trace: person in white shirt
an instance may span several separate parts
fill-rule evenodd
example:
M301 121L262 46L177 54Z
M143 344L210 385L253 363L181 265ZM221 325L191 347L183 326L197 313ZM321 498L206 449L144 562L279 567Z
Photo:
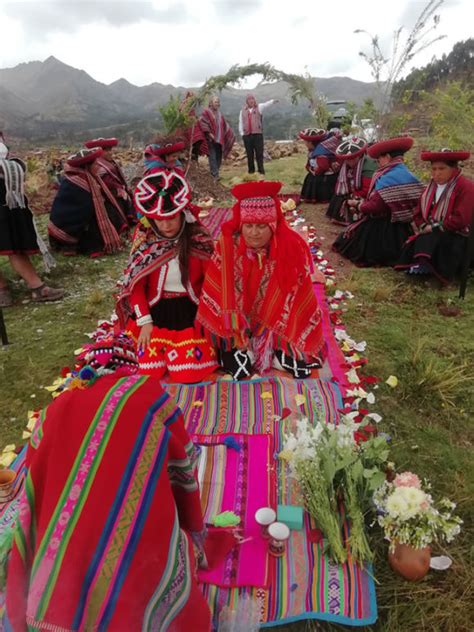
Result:
M264 145L263 138L263 111L270 106L278 102L278 100L272 99L264 103L258 104L253 94L249 94L239 116L239 132L242 137L246 151L248 167L248 173L255 173L255 160L256 158L258 172L264 175L263 154Z

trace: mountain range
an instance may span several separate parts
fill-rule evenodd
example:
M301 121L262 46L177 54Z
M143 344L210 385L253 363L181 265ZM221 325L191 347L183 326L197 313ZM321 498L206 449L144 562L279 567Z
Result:
M159 106L164 105L171 95L183 94L187 88L161 84L157 82L141 87L136 86L122 78L108 85L95 80L83 70L75 69L52 56L43 61L22 63L12 68L0 69L0 128L6 136L20 139L45 140L60 142L73 141L91 134L116 134L123 137L145 140L160 128ZM288 86L283 82L261 84L252 91L259 102L274 98L280 102L267 117L266 136L279 138L294 132L298 127L311 124L311 118L307 106L303 103L293 107L288 96ZM346 77L314 78L318 89L329 100L343 100L361 104L365 98L374 96L374 84L357 81ZM246 90L230 88L223 91L221 98L223 112L235 129L239 111L245 98Z

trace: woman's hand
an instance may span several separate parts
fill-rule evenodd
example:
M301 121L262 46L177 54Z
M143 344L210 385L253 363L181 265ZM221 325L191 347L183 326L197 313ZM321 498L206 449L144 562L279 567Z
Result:
M153 323L145 323L141 328L137 343L138 349L139 352L143 352L150 345L151 339L151 335L153 327Z

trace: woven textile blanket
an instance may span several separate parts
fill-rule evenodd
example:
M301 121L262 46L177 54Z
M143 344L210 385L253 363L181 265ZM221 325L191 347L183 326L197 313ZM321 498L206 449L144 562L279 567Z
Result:
M275 483L276 503L296 503L295 491L278 456L285 434L299 415L304 415L314 422L319 418L327 423L336 421L342 401L338 385L326 380L295 380L284 378L269 378L237 383L225 381L198 385L169 385L166 390L176 398L183 411L188 432L201 438L207 434L221 442L220 434L239 433L268 436L272 445L267 466ZM373 624L378 616L371 568L363 569L352 563L337 565L330 562L323 552L323 542L306 515L304 530L292 532L285 556L279 559L268 557L269 573L268 588L251 587L227 588L208 583L201 585L215 616L225 604L235 606L242 595L247 594L258 601L263 627L305 619L316 619L357 626ZM286 408L292 413L282 421L281 417Z
M209 526L214 516L225 511L232 511L241 519L238 528L229 530L236 533L243 542L232 548L222 563L216 567L199 573L199 579L204 583L216 584L223 587L240 586L266 587L268 583L268 566L267 543L260 535L260 530L254 518L257 509L274 503L275 482L268 466L270 459L271 436L266 434L229 434L225 435L193 435L194 444L200 447L199 466L198 470L202 507L205 521ZM229 448L222 442L227 438L232 438L234 448Z

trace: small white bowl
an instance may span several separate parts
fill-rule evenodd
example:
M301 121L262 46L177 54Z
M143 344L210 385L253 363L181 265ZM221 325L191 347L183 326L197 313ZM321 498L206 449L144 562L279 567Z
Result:
M275 522L276 518L276 512L272 508L266 507L262 507L256 511L255 515L255 519L258 524L262 526L267 526Z

